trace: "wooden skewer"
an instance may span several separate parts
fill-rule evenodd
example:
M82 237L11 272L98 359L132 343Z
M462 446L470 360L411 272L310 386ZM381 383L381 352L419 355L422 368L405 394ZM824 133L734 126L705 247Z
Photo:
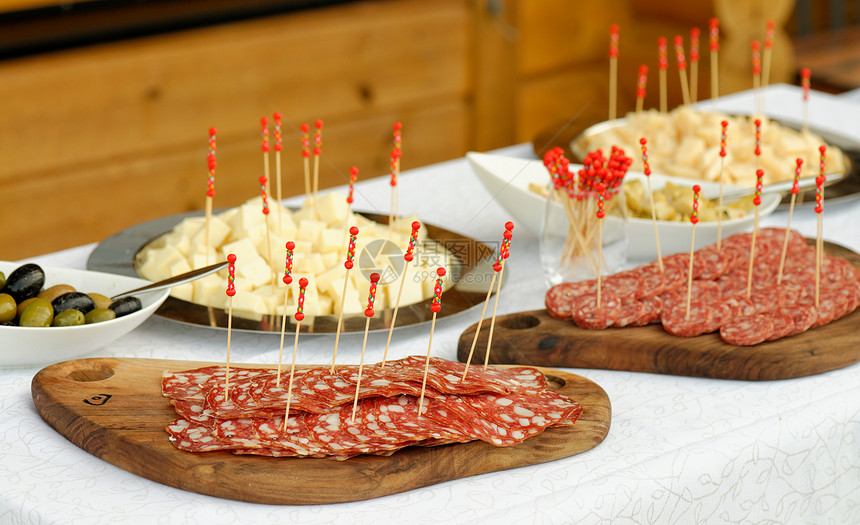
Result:
M691 102L695 104L697 102L698 80L699 50L699 40L700 30L694 27L690 31L690 94Z
M752 65L753 87L756 110L755 109L756 114L760 115L762 114L761 87L761 71L760 48L760 41L755 40L751 43L752 55Z
M709 38L710 60L711 82L711 98L715 111L717 104L717 99L719 95L719 70L718 63L719 41L719 22L717 18L711 18L709 22Z
M209 150L207 158L208 172L209 170L205 203L205 238L206 260L207 267L210 263L210 258L211 244L210 237L213 202L215 194L214 185L214 175L217 164L216 159L216 128L213 127L209 129Z
M498 276L496 294L492 316L489 330L488 339L483 369L486 370L489 363L490 356L495 323L501 288L506 259L509 255L512 236L512 231L514 227L513 223L509 221L505 225L506 229L503 235L504 236L497 261L494 265L494 271L498 272ZM463 379L465 379L466 374L464 369Z
M296 244L292 241L288 241L285 245L285 271L282 280L285 285L289 286L293 280L291 275L293 252ZM278 368L276 384L280 384L281 369L284 340L287 315L286 311L288 295L285 290L284 299L284 312L282 318L279 351Z
M228 298L228 317L227 340L227 350L225 366L225 401L229 401L229 385L230 363L232 324L233 296L236 292L234 284L235 278L235 263L237 259L236 255L230 253L227 258L228 264L228 283L226 291Z
M283 232L283 228L281 204L282 200L281 152L283 148L282 144L281 121L281 114L276 112L273 116L275 131L275 144L274 148L276 153L275 157L276 163L277 197L277 204L276 208L278 216L278 230L279 234Z
M691 101L690 98L689 87L686 70L686 62L683 43L683 39L679 34L674 38L677 66L680 80L683 102L684 105L689 105Z
M719 187L718 209L717 250L721 252L722 228L722 218L724 211L723 195L724 185L724 178L725 158L727 154L726 150L727 134L728 121L724 119L721 123L720 160Z
M691 230L691 235L690 254L688 266L687 292L686 303L685 319L689 319L691 307L692 281L694 263L695 245L695 237L696 225L698 221L698 200L701 189L700 185L694 185L692 189L694 193L693 198L693 206L690 220L692 225Z
M637 81L636 108L636 113L641 113L643 109L646 92L647 80L648 66L643 64L639 66L639 71Z
M441 309L442 283L446 271L442 266L437 269L437 277L434 289L434 297L431 304L432 315L430 333L428 341L428 346L422 383L418 404L418 418L422 419L422 413L423 401L426 389L426 385L429 369L430 355L437 314Z
M816 178L816 205L815 209L817 216L816 258L815 298L815 306L819 308L820 286L820 275L823 263L823 225L822 221L824 196L824 184L826 181L825 171L826 163L826 147L823 145L819 147L820 155L819 174Z
M268 182L270 178L270 166L269 153L270 149L269 138L268 119L264 117L260 120L262 131L262 145L263 159L264 175L266 179L265 185L266 193L269 194L269 189Z
M774 27L775 25L773 20L768 20L766 23L766 33L764 41L763 61L761 83L763 88L769 86L769 78L771 65L772 51L774 35Z
M297 301L297 309L295 314L296 324L296 328L294 340L294 345L289 376L287 401L284 416L283 430L286 431L290 408L291 404L293 381L294 380L298 340L302 322L304 318L303 308L305 299L305 292L308 285L308 280L303 277L299 280L299 295ZM283 316L286 318L286 311Z
M754 226L751 239L750 256L750 260L748 270L747 286L746 295L749 299L751 295L752 280L755 257L756 237L758 232L759 220L759 206L761 202L762 181L763 173L763 169L758 169L756 172L757 179L755 195L753 199L755 211Z
M658 60L659 82L660 110L661 113L665 113L668 111L667 100L667 76L668 62L667 39L664 37L658 37Z
M803 101L802 105L803 109L803 114L802 118L803 122L802 126L803 134L805 135L809 133L808 122L808 104L811 79L811 72L809 68L803 68L801 71L801 80L803 95Z
M658 266L662 274L664 271L664 265L661 253L659 234L654 200L650 177L651 173L647 150L647 139L643 137L640 140L644 169L643 171L646 176L652 218L657 254Z
M314 155L313 184L313 198L314 208L316 208L318 201L319 175L319 167L320 161L322 140L321 137L321 132L323 125L323 121L319 119L315 121L315 128L314 147L313 151Z
M365 311L366 321L364 333L364 337L361 351L359 368L353 405L351 421L354 422L357 409L357 404L359 397L363 368L366 347L369 330L370 322L374 314L374 309L373 309L377 287L380 277L379 273L372 273L370 277L370 285L367 308Z
M346 271L344 277L344 282L341 300L341 306L339 314L331 368L331 372L334 373L339 340L342 327L344 305L346 298L347 287L349 280L349 271L354 267L355 249L355 245L359 229L354 226L349 229L350 237L346 258L344 265Z
M610 65L609 78L609 121L616 119L617 93L617 65L619 49L618 47L619 41L619 29L617 24L611 24L610 29L609 67Z
M418 221L412 222L412 231L404 258L404 266L393 312L381 365L383 367L385 366L387 355L396 321L403 289L405 284L408 266L414 257L414 251L420 225Z
M310 200L312 192L310 170L310 163L309 161L311 153L309 134L310 129L308 123L304 123L300 125L301 136L301 140L304 174L304 185L306 202Z
M797 195L799 191L798 183L803 163L803 158L796 158L796 168L794 180L791 192L790 204L787 222L778 271L777 285L781 284L783 275L785 259L787 251L787 246L789 238L792 217Z

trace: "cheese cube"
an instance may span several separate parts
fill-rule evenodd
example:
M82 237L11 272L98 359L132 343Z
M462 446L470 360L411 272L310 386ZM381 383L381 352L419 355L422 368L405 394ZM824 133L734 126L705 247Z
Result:
M317 211L319 220L324 222L330 226L342 224L349 208L348 204L345 196L335 192L331 192L319 198L317 205Z
M310 243L313 243L319 239L320 231L326 227L325 223L316 220L306 219L299 222L296 236L298 240L306 241Z
M345 249L346 243L348 240L348 236L345 232L335 228L325 228L320 231L319 237L315 240L315 247L317 251L322 252L339 251Z
M181 285L172 287L170 295L178 299L190 302L194 301L193 300L193 291L194 291L192 283L186 283Z
M256 248L250 240L246 238L228 243L222 246L220 250L224 259L231 253L237 256L236 266L239 268L244 264L244 261L253 259L259 257L259 255Z
M292 216L293 220L296 225L300 225L301 222L305 220L317 220L318 218L314 207L309 204L309 201L306 201L302 208L297 211L293 212Z
M262 257L257 256L252 258L243 260L240 265L238 259L236 265L236 282L237 290L241 280L243 285L245 281L254 288L256 288L264 284L270 283L273 277L271 269Z
M227 238L231 231L231 227L217 216L213 216L210 221L209 228L209 239L208 246L213 247L220 246ZM203 226L191 237L192 253L204 251L207 244L205 220Z

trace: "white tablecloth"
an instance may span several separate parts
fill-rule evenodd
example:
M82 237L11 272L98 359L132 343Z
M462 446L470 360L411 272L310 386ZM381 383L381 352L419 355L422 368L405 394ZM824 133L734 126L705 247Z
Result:
M604 443L580 455L543 464L476 476L362 502L312 506L269 506L217 499L164 486L121 470L72 445L39 417L31 399L30 382L37 368L0 371L0 523L50 524L143 523L152 524L325 523L860 523L860 364L812 377L770 382L731 381L596 370L571 370L600 384L610 396L613 409L611 430ZM424 220L480 240L498 242L508 217L479 182L463 159L405 172L400 179L400 210L418 213ZM96 355L218 361L225 355L225 333L177 324L156 317ZM536 235L515 228L507 284L502 292L499 314L542 307L544 286L538 263ZM812 93L809 112L814 126L839 132L860 141L860 107L824 93ZM826 206L824 236L860 252L860 200ZM233 362L276 363L279 342L276 336L235 333L232 344ZM433 354L455 360L458 335L478 319L479 309L439 321L433 340ZM800 89L779 84L766 90L766 111L787 120L800 120ZM356 190L356 209L388 212L388 181L382 177L360 183ZM397 331L390 352L396 358L426 351L427 325ZM325 363L331 358L332 337L303 337L298 356L302 363ZM47 265L83 268L93 244L32 259ZM341 362L358 363L361 335L342 336L338 355ZM815 236L815 213L807 207L797 211L792 225L808 236ZM720 110L751 111L751 95L747 93L724 98ZM366 362L379 361L385 335L371 335ZM763 226L784 226L787 214L781 210L761 222ZM531 156L530 144L506 148L503 154Z

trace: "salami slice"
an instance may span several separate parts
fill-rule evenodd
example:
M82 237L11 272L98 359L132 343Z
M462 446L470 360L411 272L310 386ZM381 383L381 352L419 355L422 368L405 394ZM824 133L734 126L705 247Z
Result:
M661 321L663 328L672 335L683 337L695 337L704 334L712 322L711 317L711 309L708 302L694 297L691 300L689 316L687 314L686 303L686 299L681 302L664 303Z
M611 326L620 328L630 325L643 317L646 311L644 303L636 299L628 298L627 300L623 301L619 312Z
M603 329L611 326L621 311L621 301L616 297L610 294L602 293L600 307L597 303L597 293L580 296L575 300L572 311L572 317L575 324L581 328L594 329Z
M550 288L545 295L545 304L550 315L559 319L570 319L572 315L571 312L573 301L577 296L588 293L592 293L596 291L596 281L592 280L569 283L561 283Z
M781 310L791 316L794 324L792 331L786 335L794 335L805 331L811 328L817 319L818 314L816 308L811 304L797 303L797 304L786 306Z
M169 424L166 428L169 441L178 449L190 452L205 452L223 450L230 450L242 447L237 443L226 443L213 435L211 427L190 421L183 418L178 418Z
M793 333L795 328L795 325L792 316L783 310L775 310L767 313L773 323L773 331L767 340L771 341L783 338Z
M663 307L663 299L659 296L642 298L640 302L643 304L643 312L641 317L635 321L631 322L629 326L643 326L660 321Z
M728 344L739 346L749 346L761 343L767 340L773 332L773 321L768 317L761 314L754 314L756 315L737 317L720 327L720 336L722 340Z

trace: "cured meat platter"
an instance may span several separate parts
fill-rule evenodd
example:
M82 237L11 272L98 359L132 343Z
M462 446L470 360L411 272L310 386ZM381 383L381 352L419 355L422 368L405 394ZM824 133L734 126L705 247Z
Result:
M92 358L62 362L43 368L33 379L31 387L34 404L45 421L73 443L92 454L132 473L166 485L211 496L264 504L321 504L363 500L396 493L474 475L541 463L576 455L601 443L609 431L611 411L609 399L601 387L587 379L564 371L540 368L554 390L582 404L582 414L573 426L551 428L513 447L496 447L480 441L431 447L408 447L388 456L358 456L347 460L280 458L234 455L224 451L191 453L178 450L169 441L165 428L177 415L161 391L162 372L190 369L213 364L185 361L123 358Z
M803 377L845 367L860 361L860 309L826 325L791 336L750 346L737 346L725 343L717 332L693 337L680 337L669 335L660 324L591 330L578 327L570 320L562 320L552 317L547 310L537 310L510 314L496 318L490 362L553 367L602 369L738 380L773 380ZM465 362L468 358L477 327L477 323L465 330L458 343L458 359ZM825 252L846 259L860 271L860 256L847 248L824 242ZM484 322L472 358L472 363L484 363L490 323Z

